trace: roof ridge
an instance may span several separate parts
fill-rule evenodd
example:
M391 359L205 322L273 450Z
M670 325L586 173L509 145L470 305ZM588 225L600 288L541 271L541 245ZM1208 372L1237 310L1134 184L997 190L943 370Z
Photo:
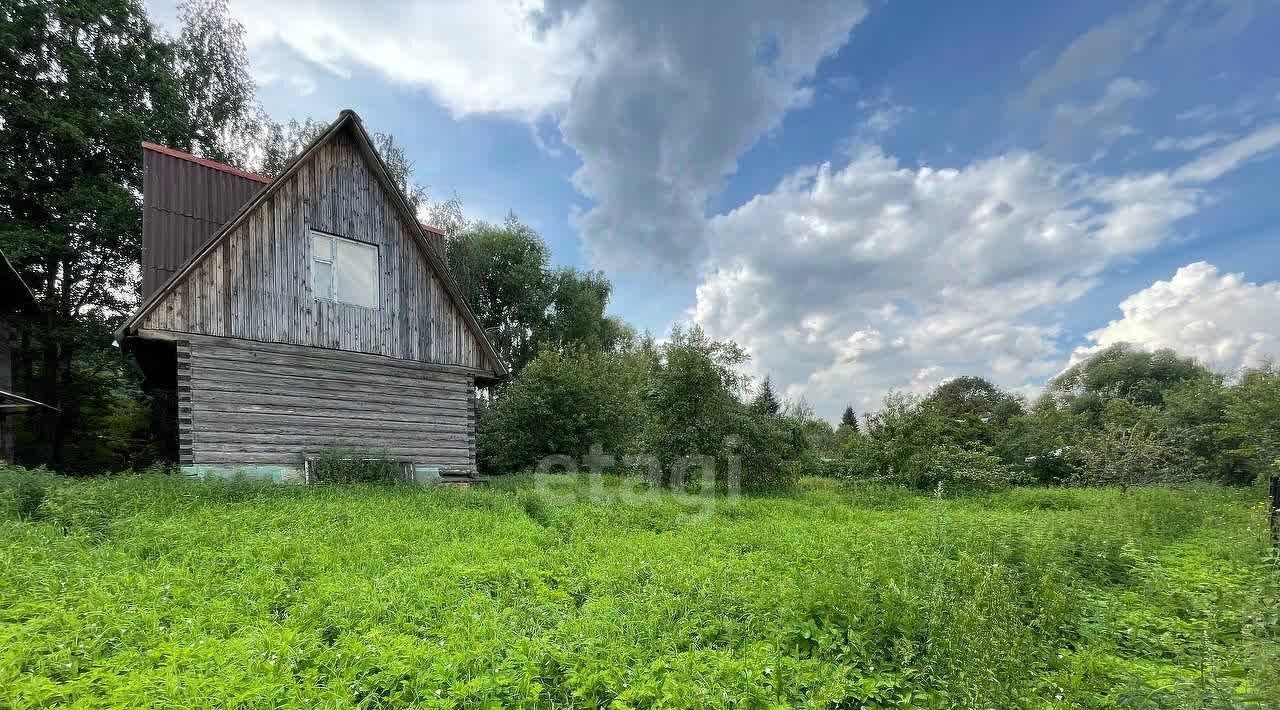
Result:
M245 204L236 215L223 224L205 244L190 255L183 265L176 270L163 285L142 301L129 317L115 331L116 340L123 345L129 334L175 285L185 278L196 265L269 198L323 145L348 126L352 127L357 148L405 223L411 226L410 237L420 247L432 270L443 285L444 291L461 313L492 365L491 370L497 379L509 378L509 372L471 307L462 296L443 256L432 244L403 192L391 177L384 160L378 152L358 115L353 110L344 109L332 123L285 166L280 175Z
M143 149L161 153L173 157L204 166L208 168L265 184L272 182L271 178L258 174L239 169L233 166L193 155L189 153L155 143L144 141L142 145Z

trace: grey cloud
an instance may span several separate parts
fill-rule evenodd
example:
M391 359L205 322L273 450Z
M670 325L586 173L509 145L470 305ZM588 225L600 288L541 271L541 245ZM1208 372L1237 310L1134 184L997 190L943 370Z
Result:
M821 59L839 48L866 11L859 3L831 1L781 5L761 0L737 4L732 12L715 11L703 4L672 0L639 3L622 0L597 0L549 7L538 20L544 28L585 12L592 17L596 31L587 43L588 66L574 86L559 123L563 137L583 161L573 177L574 185L595 204L575 219L592 259L607 268L648 269L691 274L704 249L705 205L708 198L735 169L738 156L779 123L784 113L807 95L801 83L813 73Z

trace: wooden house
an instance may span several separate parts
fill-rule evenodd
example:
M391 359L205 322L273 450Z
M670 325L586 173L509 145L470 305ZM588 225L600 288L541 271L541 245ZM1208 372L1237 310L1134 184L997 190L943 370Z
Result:
M22 309L32 307L34 303L34 296L6 255L0 251L0 462L13 462L18 417L29 410L39 407L50 408L41 402L14 393L14 364L12 354L18 334L18 315Z
M159 146L144 144L143 302L116 334L119 342L135 354L151 386L170 387L176 392L177 456L185 472L198 475L243 475L281 480L305 480L308 459L325 451L388 456L404 464L407 477L424 480L475 473L475 389L506 378L507 371L448 272L442 237L423 228L392 178L356 113L346 110L273 181Z

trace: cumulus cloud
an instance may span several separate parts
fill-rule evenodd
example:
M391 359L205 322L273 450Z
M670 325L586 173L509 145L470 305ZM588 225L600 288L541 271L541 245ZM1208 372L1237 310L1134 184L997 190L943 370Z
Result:
M1059 365L1056 328L1029 316L1074 300L1094 284L1100 271L1113 261L1145 251L1168 237L1172 223L1198 208L1199 188L1178 184L1162 173L1111 178L1089 174L1030 153L1011 153L957 169L909 168L879 150L868 149L842 168L826 165L791 176L771 192L711 221L711 268L698 289L692 319L716 335L734 339L751 349L759 372L769 372L793 394L805 394L824 415L835 415L847 398L863 409L873 405L889 387L926 389L965 371L992 372L1001 384L1017 388L1052 373Z
M838 49L865 12L861 4L832 0L784 5L760 0L738 3L732 13L707 12L703 5L675 0L644 2L598 0L584 5L595 17L599 33L592 39L592 60L574 88L560 125L564 139L583 161L572 182L595 204L576 220L595 263L614 268L660 268L677 272L690 270L701 254L707 198L736 167L737 157L780 121L787 109L808 102L812 91L802 86L822 58Z
M1248 283L1240 273L1222 273L1214 266L1205 262L1197 262L1178 269L1169 281L1158 281L1126 298L1119 306L1123 316L1088 334L1089 344L1076 349L1071 360L1076 362L1109 345L1126 342L1152 349L1168 347L1193 356L1210 366L1225 372L1261 364L1267 359L1280 354L1280 283Z
M268 77L276 72L274 61L287 48L315 66L339 76L347 76L355 65L375 70L394 83L428 89L437 101L456 114L489 113L530 120L568 101L573 85L587 63L583 42L594 31L592 13L582 11L540 31L532 16L540 5L492 0L422 3L393 0L354 3L331 0L232 0L232 10L244 24L256 74Z
M974 373L989 374L1002 386L1028 391L1059 370L1066 357L1055 314L1093 287L1107 268L1153 250L1176 236L1178 222L1206 204L1206 185L1274 144L1270 129L1262 130L1202 155L1177 170L1107 176L1028 152L1013 152L957 168L907 167L877 148L868 148L841 167L826 164L794 173L774 189L711 221L710 259L689 318L713 334L739 341L754 355L756 374L770 373L790 396L805 395L822 415L835 416L848 400L861 410L874 406L889 388L925 391L948 377ZM1249 351L1251 340L1217 348L1216 362ZM1236 326L1223 320L1222 333Z
M332 0L231 0L233 10L246 27L256 74L262 83L285 82L304 91L315 84L299 74L317 70L347 77L355 66L371 69L400 85L423 88L455 115L490 114L526 121L536 126L551 120L582 162L572 182L593 204L575 218L588 252L600 266L690 273L704 244L705 202L735 168L738 156L779 123L787 110L810 102L814 89L805 85L822 59L838 49L867 11L861 1L827 0L792 4L753 0L736 3L732 12L710 12L704 4L679 0L472 0L468 2L389 0L355 3ZM171 16L171 3L151 0L155 16Z

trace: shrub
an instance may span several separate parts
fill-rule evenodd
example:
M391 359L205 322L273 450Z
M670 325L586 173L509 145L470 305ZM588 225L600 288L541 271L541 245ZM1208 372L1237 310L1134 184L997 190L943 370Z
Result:
M538 355L505 390L480 411L477 446L487 472L508 473L531 468L544 456L556 454L580 457L587 455L593 445L600 445L605 453L617 455L630 452L643 426L644 410L640 397L640 384L645 366L643 355L637 353L569 352L546 351Z
M879 480L903 484L919 489L932 489L941 482L990 488L1003 486L1022 478L1017 468L1008 465L986 445L978 441L970 441L962 445L949 438L948 420L938 414L935 408L910 395L892 393L885 397L883 409L867 417L866 433L846 438L844 450L844 472L847 477Z
M1019 476L987 447L980 444L972 444L965 448L949 442L928 447L910 459L901 476L901 481L918 488L932 488L940 484L957 484L964 487L999 488L1019 480Z
M387 485L406 482L406 478L403 464L384 455L371 455L366 453L331 450L323 452L308 463L309 482L319 484L382 484Z
M1225 423L1222 429L1227 445L1234 447L1232 453L1244 459L1257 480L1264 480L1276 471L1271 465L1280 455L1280 366L1273 364L1242 373L1239 382L1230 390L1225 407Z
M778 492L790 488L805 471L797 459L787 460L783 455L787 448L791 432L775 417L749 412L745 407L734 415L730 445L725 451L716 450L725 461L736 454L740 462L740 487L743 492L752 493Z
M1102 428L1088 432L1069 453L1080 462L1069 482L1078 485L1119 485L1123 490L1132 486L1185 481L1194 477L1195 469L1186 463L1187 453L1178 444L1159 413L1151 407L1139 407L1114 398L1105 404Z

